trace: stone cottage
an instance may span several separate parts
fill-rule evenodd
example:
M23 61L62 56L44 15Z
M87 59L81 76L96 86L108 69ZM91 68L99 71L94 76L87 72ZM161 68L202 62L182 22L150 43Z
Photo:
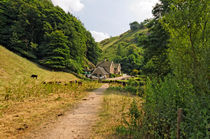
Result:
M116 64L112 61L109 61L105 60L103 61L98 64L97 65L93 72L92 71L92 75L96 76L97 77L101 77L105 76L103 77L108 78L110 77L110 74L121 74L121 66L120 64Z

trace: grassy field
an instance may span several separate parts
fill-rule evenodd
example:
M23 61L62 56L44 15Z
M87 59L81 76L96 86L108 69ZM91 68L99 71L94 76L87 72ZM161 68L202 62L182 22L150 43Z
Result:
M47 70L42 68L38 65L23 58L15 54L0 46L0 108L0 139L9 138L18 138L36 128L40 125L56 119L58 116L62 115L73 106L82 98L88 94L87 92L97 88L101 85L96 82L83 81L82 84L68 82L74 80L80 80L71 74L62 72L55 72ZM43 81L47 82L52 81L62 82L59 84L43 84ZM30 74L37 74L39 79L32 79Z
M127 136L123 136L118 134L117 129L118 128L123 125L125 125L125 121L127 120L128 121L130 120L129 115L129 111L131 104L135 99L139 108L140 106L141 108L142 100L140 97L130 95L129 93L124 93L115 91L108 89L105 93L104 99L103 102L103 106L101 111L99 115L99 119L97 123L93 128L92 133L92 138L97 139L115 139L128 138Z

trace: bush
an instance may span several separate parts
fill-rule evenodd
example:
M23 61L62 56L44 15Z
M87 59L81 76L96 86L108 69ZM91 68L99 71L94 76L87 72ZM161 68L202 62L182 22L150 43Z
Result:
M210 113L210 95L203 93L202 95L196 94L194 90L192 85L187 81L183 81L183 86L179 85L176 78L170 75L163 80L159 80L155 79L148 81L147 86L145 93L145 103L143 107L144 115L143 122L142 120L142 125L137 125L136 128L141 127L142 134L138 136L149 135L156 138L176 138L177 112L178 108L183 108L183 120L181 123L181 138L206 138L208 135L208 129L207 129L209 117L207 113Z
M125 124L128 126L123 126L125 123L122 124L122 127L120 126L117 131L121 134L121 130L123 129L122 133L127 135L131 134L135 138L176 138L177 122L177 110L182 107L183 113L181 125L180 129L181 131L181 138L208 138L209 119L210 107L210 95L205 93L196 94L192 86L186 79L181 86L177 80L174 76L169 75L163 80L154 79L152 80L148 80L147 85L145 92L145 102L141 111L139 108L135 109L135 101L131 107L128 116L136 113L141 116L128 117L131 120ZM133 91L130 87L128 91Z

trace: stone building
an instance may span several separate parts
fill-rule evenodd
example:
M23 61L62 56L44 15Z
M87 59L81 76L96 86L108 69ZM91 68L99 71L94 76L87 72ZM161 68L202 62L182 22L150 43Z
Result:
M102 77L109 78L111 74L121 74L121 66L120 64L116 64L112 61L109 61L105 60L103 61L98 64L97 65L93 72L92 71L92 75L96 76L97 77Z

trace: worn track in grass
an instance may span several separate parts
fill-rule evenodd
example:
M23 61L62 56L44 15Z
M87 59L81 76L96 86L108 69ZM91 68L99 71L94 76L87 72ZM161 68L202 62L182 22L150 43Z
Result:
M101 107L101 104L103 100L103 92L108 88L108 84L104 84L102 87L90 93L88 97L82 99L82 102L77 105L74 109L66 113L58 119L55 123L51 123L46 126L41 127L39 130L33 132L28 134L28 135L22 138L26 139L32 138L35 139L85 139L89 137L89 134L91 130L91 128L95 123L97 119L97 115Z

